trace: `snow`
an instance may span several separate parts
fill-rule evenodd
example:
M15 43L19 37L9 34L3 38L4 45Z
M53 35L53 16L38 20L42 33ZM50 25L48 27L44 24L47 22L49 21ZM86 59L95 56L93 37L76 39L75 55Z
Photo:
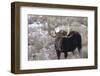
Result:
M47 29L48 27L49 29L48 24L46 21L45 24L35 22L32 24L28 24L28 60L53 60L57 59L56 51L54 45L55 47L54 42L55 44L55 38L52 38L48 33L48 29ZM77 23L72 23L74 24L70 26L66 25L67 26L63 25L59 25L59 26L55 28L52 24L52 26L55 30L56 32L60 32L58 31L63 30L67 32L74 31L76 31L80 33L82 37L82 48L83 46L81 53L81 57L77 51L77 49L75 50L75 54L73 55L72 53L68 53L68 55L67 59L82 58L87 58L87 51L88 53L87 48L87 38L88 40L86 33L87 35L87 26L86 26L82 24L81 25ZM64 59L64 55L65 54L61 53L61 59ZM45 27L46 28L45 31L43 28Z

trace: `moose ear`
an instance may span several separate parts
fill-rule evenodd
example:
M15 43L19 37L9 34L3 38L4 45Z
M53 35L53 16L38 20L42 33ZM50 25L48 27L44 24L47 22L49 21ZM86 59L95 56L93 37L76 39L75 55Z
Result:
M68 34L67 33L66 31L63 31L63 34L64 36Z

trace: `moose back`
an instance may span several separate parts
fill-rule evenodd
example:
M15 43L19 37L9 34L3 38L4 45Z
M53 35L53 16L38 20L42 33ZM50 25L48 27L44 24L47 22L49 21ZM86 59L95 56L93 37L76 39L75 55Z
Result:
M64 57L67 58L67 56L68 54L67 54L68 52L72 52L74 54L74 52L77 47L78 50L80 54L80 51L82 47L82 39L81 39L81 36L79 32L76 32L76 31L70 31L70 33L67 35L67 32L63 31L63 30L61 30L56 34L56 39L55 39L55 50L56 50L57 56L58 59L60 59L60 56L62 52L64 53ZM67 35L67 36L66 35Z

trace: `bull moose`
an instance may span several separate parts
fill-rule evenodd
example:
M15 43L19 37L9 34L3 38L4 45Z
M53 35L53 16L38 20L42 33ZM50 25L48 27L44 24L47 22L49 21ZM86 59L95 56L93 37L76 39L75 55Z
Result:
M62 53L64 53L64 57L67 58L68 54L68 52L72 52L74 54L75 49L77 48L80 54L80 51L82 47L82 41L80 33L76 31L70 31L68 35L67 32L63 30L60 30L60 31L56 33L55 31L55 36L54 36L50 33L51 36L55 38L55 49L57 54L57 58L60 59L61 52Z

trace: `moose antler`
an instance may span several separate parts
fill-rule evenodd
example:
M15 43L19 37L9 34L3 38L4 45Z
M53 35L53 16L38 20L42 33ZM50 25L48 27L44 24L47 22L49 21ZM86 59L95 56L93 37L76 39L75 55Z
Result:
M54 31L55 35L52 34L52 30L50 29L52 29L48 23L48 33L51 37L55 38L56 36L56 32L54 28Z

